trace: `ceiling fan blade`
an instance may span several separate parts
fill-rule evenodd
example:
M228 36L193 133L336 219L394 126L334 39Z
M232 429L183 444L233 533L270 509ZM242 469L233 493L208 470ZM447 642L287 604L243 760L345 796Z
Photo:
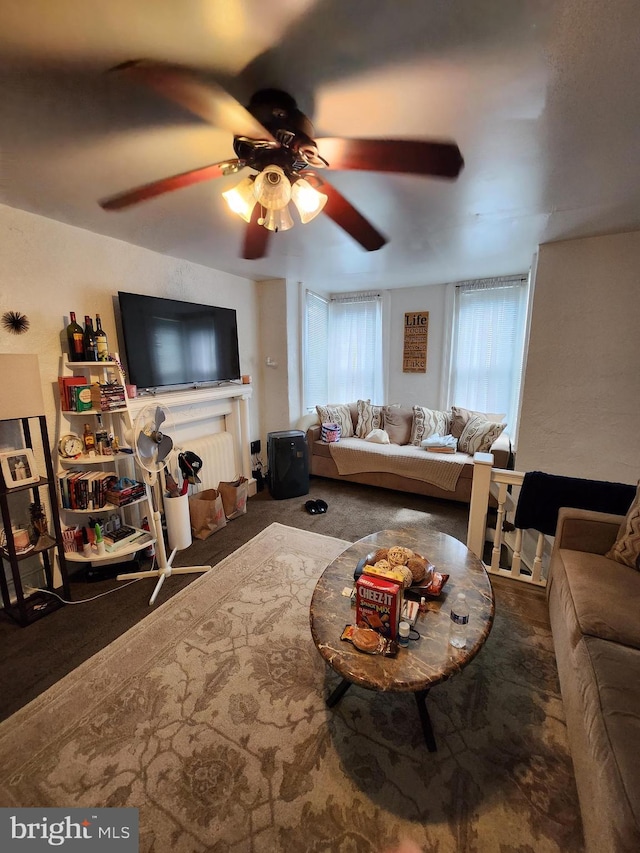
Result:
M257 204L252 213L251 221L247 227L245 235L242 257L246 259L253 260L261 258L266 255L267 246L271 232L258 223L258 219L262 216L262 208Z
M315 174L310 174L305 172L305 176L314 187L327 195L328 199L323 211L327 215L339 226L344 230L367 251L376 251L385 245L388 241L337 189L322 178Z
M340 170L362 170L382 172L393 172L451 178L456 178L465 164L457 145L451 142L419 141L384 139L357 139L321 138L315 140L320 154L328 161L330 168Z
M200 80L192 71L176 65L148 60L135 60L116 66L112 71L129 77L143 83L165 97L196 114L218 128L227 130L235 136L245 136L278 144L270 132L230 94L217 84Z
M122 209L163 194L195 184L211 180L238 171L241 167L241 161L235 158L195 169L149 183L98 202L102 208L109 211Z

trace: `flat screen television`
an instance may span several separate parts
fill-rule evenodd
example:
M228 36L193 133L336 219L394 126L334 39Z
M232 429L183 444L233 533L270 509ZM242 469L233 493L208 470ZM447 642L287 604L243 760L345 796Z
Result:
M142 388L217 383L240 379L240 371L236 311L231 309L124 292L118 292L124 346L128 370L128 382Z

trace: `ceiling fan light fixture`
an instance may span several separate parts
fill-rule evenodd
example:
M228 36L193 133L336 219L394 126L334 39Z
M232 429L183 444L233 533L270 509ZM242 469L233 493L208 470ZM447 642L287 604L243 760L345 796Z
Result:
M264 221L260 222L266 229L275 232L285 231L291 229L294 223L287 206L279 209L269 209L265 212Z
M262 207L268 210L279 210L285 208L291 199L292 190L290 182L282 168L276 165L268 165L256 176L254 184L254 194L257 201Z
M306 224L316 217L323 209L326 204L328 199L327 195L318 191L304 178L300 178L292 185L292 200L298 211L302 223Z
M224 192L222 194L230 209L241 217L245 222L250 223L253 209L256 203L256 198L254 192L254 177L252 176L243 179L240 183L231 189Z

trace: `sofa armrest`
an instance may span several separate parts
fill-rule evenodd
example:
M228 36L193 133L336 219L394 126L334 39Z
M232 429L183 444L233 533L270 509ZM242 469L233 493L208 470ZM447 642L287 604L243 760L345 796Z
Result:
M493 443L489 451L494 457L493 467L497 468L506 469L509 467L509 462L511 454L511 444L509 434L503 431L499 437Z
M562 548L604 555L614 544L621 524L624 520L624 516L617 515L573 508L561 508L559 512L553 551Z
M321 438L321 424L314 424L308 428L306 434L306 438L310 453L312 451L313 443Z

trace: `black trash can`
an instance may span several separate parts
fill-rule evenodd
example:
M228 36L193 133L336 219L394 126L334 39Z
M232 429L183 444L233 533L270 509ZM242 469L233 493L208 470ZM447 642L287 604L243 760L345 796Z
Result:
M267 439L268 477L270 493L274 499L285 499L309 494L309 470L308 451L305 433L298 430L268 432Z

